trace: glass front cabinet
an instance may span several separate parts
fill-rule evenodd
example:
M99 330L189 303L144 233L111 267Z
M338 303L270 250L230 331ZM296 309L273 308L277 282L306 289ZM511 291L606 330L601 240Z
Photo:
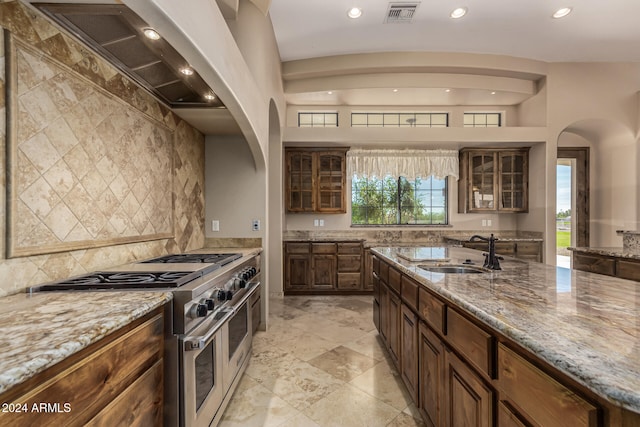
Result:
M463 149L460 152L459 213L488 212L528 212L528 157L529 147L524 148L510 149L479 148Z
M304 149L286 149L286 207L288 212L346 213L345 194L346 171L345 166L347 149L322 149L318 150Z

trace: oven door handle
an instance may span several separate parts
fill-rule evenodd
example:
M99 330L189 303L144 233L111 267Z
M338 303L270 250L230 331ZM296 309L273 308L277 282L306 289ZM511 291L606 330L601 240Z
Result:
M207 333L201 336L188 336L184 338L184 351L194 351L203 349L214 336L220 329L229 319L234 313L234 310L225 310L215 314L223 314L217 321L215 327L214 327L207 331Z

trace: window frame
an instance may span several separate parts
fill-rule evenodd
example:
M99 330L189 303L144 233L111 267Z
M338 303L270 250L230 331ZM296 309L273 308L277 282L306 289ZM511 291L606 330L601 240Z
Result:
M351 218L350 218L352 228L353 227L446 227L450 226L450 189L449 176L441 179L432 176L418 179L435 179L443 181L444 186L441 190L444 198L444 206L434 206L436 208L443 208L444 220L442 223L433 223L433 213L429 223L419 223L415 222L409 223L402 223L402 211L408 207L402 204L402 198L400 195L401 180L403 180L414 188L414 194L413 199L414 203L416 199L415 190L415 180L410 181L403 177L395 178L396 185L395 204L395 209L396 221L392 223L372 223L368 222L356 223L353 222L354 216L354 208L353 204L354 196L354 182L358 180L364 180L367 184L373 179L379 182L381 187L379 191L384 192L383 188L387 180L394 178L389 176L384 178L359 178L355 176L350 176L350 208ZM428 206L424 207L425 211L434 209L433 202ZM432 184L429 191L434 191Z

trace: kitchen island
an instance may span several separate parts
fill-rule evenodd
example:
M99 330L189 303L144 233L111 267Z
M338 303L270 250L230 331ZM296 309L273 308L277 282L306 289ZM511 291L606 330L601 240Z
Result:
M639 425L640 415L640 290L635 282L508 258L501 262L503 270L472 274L450 274L430 272L420 267L440 263L460 265L467 260L481 267L483 258L480 252L458 247L421 248L380 247L371 249L374 255L374 318L381 335L410 390L415 389L414 397L426 420L435 424L456 425L455 416L480 417L491 426L497 418L499 425ZM466 395L459 390L474 390Z

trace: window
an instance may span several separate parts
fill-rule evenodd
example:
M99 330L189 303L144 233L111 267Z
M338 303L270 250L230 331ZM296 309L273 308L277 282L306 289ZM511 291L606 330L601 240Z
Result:
M418 178L414 181L409 181L403 177L397 178L388 177L384 179L370 178L359 178L354 175L352 182L352 225L396 225L403 224L426 225L441 225L448 224L447 207L447 180L433 177L423 178Z
M448 127L448 113L370 113L364 112L362 113L351 113L351 126L354 127Z
M338 127L338 112L298 112L298 127Z
M501 127L501 113L498 112L494 113L470 113L464 112L464 127Z

